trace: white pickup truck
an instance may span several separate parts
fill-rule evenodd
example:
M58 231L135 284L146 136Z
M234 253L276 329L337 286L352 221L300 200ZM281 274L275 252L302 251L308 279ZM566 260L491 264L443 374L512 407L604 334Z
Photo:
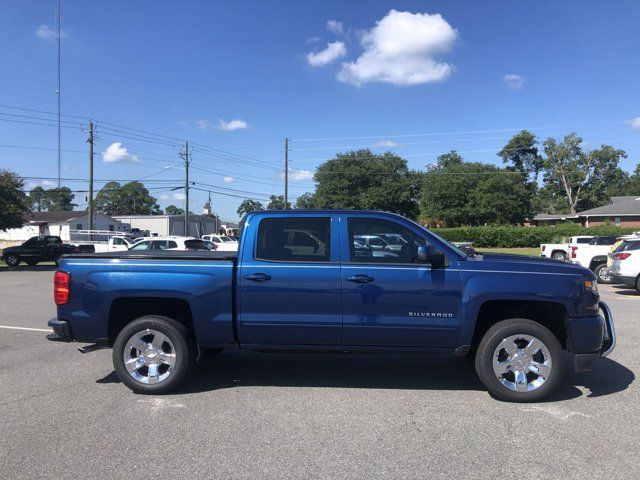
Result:
M121 235L113 235L104 240L99 240L95 241L87 240L82 240L78 242L70 242L78 248L78 250L84 253L101 253L122 251L126 251L134 244L133 240L128 237Z
M588 244L593 237L594 236L572 236L567 243L557 243L553 244L549 243L540 245L540 256L542 257L551 258L564 261L568 259L572 246L583 244Z
M611 283L610 273L607 264L608 254L612 246L617 240L617 236L602 236L592 238L588 244L579 244L570 246L569 260L573 263L578 264L593 271L595 274L599 283Z

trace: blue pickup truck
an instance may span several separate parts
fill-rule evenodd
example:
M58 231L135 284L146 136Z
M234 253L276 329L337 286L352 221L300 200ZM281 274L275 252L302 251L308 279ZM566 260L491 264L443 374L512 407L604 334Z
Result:
M189 366L207 350L215 352L225 349L355 352L453 353L474 359L478 376L493 396L508 401L539 401L562 382L566 350L571 352L575 371L585 371L615 347L615 333L611 311L599 298L595 276L590 270L560 261L511 255L465 253L420 225L395 214L365 211L309 211L253 212L244 218L238 252L121 252L101 254L77 254L63 257L54 278L54 297L57 304L57 318L48 322L54 331L48 340L92 343L80 351L112 347L114 369L124 384L136 393L159 394L175 389L186 377Z

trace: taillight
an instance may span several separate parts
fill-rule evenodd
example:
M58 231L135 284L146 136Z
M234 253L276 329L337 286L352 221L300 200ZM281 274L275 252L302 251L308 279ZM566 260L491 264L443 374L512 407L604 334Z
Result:
M614 254L615 259L624 260L626 259L632 254L627 252L622 252L620 253Z
M576 246L572 246L571 249L571 258L574 258L574 260L577 256L576 252L577 252L578 247Z
M214 251L218 249L218 245L214 243L213 245L214 247Z
M54 300L57 305L63 305L68 303L69 294L70 290L70 277L68 273L60 271L56 271L54 275Z
M546 248L546 245L541 245L541 252L544 252Z

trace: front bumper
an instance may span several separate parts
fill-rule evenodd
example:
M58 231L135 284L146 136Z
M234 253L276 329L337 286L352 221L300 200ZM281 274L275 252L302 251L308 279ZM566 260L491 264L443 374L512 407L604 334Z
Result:
M608 356L614 350L616 343L616 336L613 316L607 304L601 301L599 307L603 314L598 317L600 319L602 331L602 342L598 351L586 353L574 353L573 357L574 361L574 369L576 373L590 371L594 364L599 358Z
M69 325L67 321L55 319L48 320L48 326L53 329L54 333L46 335L46 337L49 341L62 342L70 342L74 341L71 332Z

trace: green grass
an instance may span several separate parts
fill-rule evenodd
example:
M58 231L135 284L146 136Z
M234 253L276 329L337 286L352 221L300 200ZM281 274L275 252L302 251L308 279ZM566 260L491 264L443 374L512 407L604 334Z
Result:
M524 247L522 248L481 248L477 250L481 253L485 252L488 253L502 253L515 254L538 257L540 254L540 247Z

